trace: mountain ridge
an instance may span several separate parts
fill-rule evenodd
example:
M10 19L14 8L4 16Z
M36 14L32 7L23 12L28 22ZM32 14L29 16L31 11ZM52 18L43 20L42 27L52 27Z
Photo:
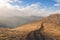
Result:
M49 16L37 21L36 21L29 24L27 24L22 26L19 26L20 27L12 28L12 29L5 29L5 28L4 29L2 28L0 30L1 31L2 35L0 34L0 38L2 40L4 39L4 40L37 40L38 39L38 40L60 40L60 23L57 23L57 22L60 22L60 20L59 19L60 19L60 16L58 16L58 15L60 15L60 14L57 15L55 13L53 17L52 16ZM59 17L59 19L57 19ZM56 21L55 19L57 19ZM57 16L57 17L56 16ZM59 20L59 21L58 20ZM54 22L53 21L54 21Z
M38 39L38 40L60 40L60 14L54 14L47 17L42 20L41 20L42 21L40 29L30 32L28 35L27 38L26 38L27 40L37 40ZM58 18L59 18L59 19ZM58 21L59 20L59 21Z

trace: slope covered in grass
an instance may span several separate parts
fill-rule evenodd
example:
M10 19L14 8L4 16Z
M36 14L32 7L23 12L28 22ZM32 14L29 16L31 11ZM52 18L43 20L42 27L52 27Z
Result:
M47 17L37 21L27 24L11 29L7 28L0 28L0 40L60 40L60 14L53 14L55 15L51 15Z

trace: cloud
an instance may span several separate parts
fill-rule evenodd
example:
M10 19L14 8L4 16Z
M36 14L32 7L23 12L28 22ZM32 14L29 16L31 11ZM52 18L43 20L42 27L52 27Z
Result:
M22 3L24 1L18 0L11 0L8 2L12 3L17 2Z
M15 2L20 2L22 1L14 0L0 0L0 9L1 7L12 8L18 8L20 6L16 5L15 6L10 4L10 2L14 3Z
M7 7L5 8L14 7L12 5L8 3L10 0L0 0L0 8Z
M60 3L60 0L53 0L56 1L58 3Z
M40 3L37 3L29 5L25 7L20 8L22 7L21 6L15 5L15 6L10 4L9 2L19 1L17 0L11 0L13 1L9 0L0 0L0 16L5 16L9 17L10 16L34 16L32 15L37 16L45 16L56 13L60 13L60 10L52 11L47 11L50 10L46 7L42 8L39 7L41 7ZM59 4L55 4L54 6L59 6ZM51 10L52 10L52 9L51 8Z
M24 12L23 15L29 16L34 16L32 15L37 16L47 16L51 14L60 13L59 11L60 11L60 10L59 10L49 11L54 9L50 8L52 7L49 8L45 7L40 9L38 8L40 4L38 3L34 4L33 4L24 8L23 8L20 10ZM57 6L57 5L56 4L56 6ZM28 15L26 15L26 14L27 14Z
M23 16L32 16L33 15L38 16L46 11L46 8L39 9L39 5L40 7L39 3L35 3L37 4L32 4L24 8L20 9L23 13L24 11Z
M18 14L22 12L18 10L19 5L18 7L17 5L15 6L14 6L9 3L11 0L0 0L0 16L13 16L20 15ZM16 1L18 0L14 0Z
M56 11L47 12L50 14L57 14L55 13L60 14L60 10L54 10Z
M39 11L39 8L38 10L39 4L37 2L36 4L32 4L26 7L22 8L21 8L18 6L13 6L10 4L6 5L1 8L0 9L3 9L1 10L0 11L1 16L29 16L33 15L37 13L38 15ZM8 7L7 8L7 6L8 6ZM17 8L16 9L16 7L17 7Z
M60 4L53 4L55 5L53 6L60 7Z
M60 7L60 0L53 0L58 3L54 4L55 5L53 6Z

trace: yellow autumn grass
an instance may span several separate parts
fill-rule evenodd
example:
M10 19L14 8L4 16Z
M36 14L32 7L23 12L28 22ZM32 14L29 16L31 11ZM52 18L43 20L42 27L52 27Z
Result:
M57 25L52 23L45 23L44 26L44 33L45 33L52 36L60 36L60 26Z
M39 29L40 27L41 22L39 21L35 21L37 22L33 22L22 26L20 26L11 30L21 31L25 31L29 32Z

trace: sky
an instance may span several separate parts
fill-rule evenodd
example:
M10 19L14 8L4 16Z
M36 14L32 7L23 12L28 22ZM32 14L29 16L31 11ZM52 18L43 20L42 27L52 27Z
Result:
M27 16L47 16L51 14L53 14L60 13L60 0L0 0L0 16L8 16L6 17L11 16L24 16L22 17Z

